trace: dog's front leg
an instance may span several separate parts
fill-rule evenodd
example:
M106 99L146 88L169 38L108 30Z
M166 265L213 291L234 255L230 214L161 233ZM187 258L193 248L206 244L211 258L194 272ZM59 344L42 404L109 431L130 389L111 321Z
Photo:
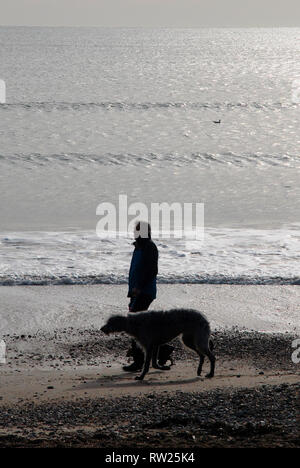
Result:
M138 376L135 377L136 380L143 380L144 378L144 377L149 370L151 360L153 349L153 347L149 348L146 349L145 353L145 357L143 369L142 373Z

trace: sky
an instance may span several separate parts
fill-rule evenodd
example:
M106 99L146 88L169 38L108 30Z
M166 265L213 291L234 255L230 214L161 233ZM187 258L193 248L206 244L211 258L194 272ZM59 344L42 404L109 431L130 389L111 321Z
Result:
M0 25L52 26L86 26L139 27L215 27L300 26L300 0L295 0L0 0Z

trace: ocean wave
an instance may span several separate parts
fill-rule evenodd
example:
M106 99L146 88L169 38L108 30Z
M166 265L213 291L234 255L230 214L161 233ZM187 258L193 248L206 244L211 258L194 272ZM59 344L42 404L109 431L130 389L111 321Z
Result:
M53 164L73 166L75 170L79 165L86 164L96 164L106 166L139 166L172 164L179 167L185 166L208 167L215 165L240 166L265 166L300 167L300 158L298 154L266 153L245 153L227 152L221 153L199 152L193 152L184 154L174 153L148 153L144 154L124 153L112 153L96 154L75 153L64 153L53 154L31 153L0 154L0 162L13 165L19 163L25 163L26 165L45 166Z
M0 286L34 286L67 285L118 285L127 284L127 276L101 275L65 276L47 276L25 275L23 276L0 276ZM214 275L185 275L183 276L171 274L167 276L158 276L158 284L211 284L246 285L300 285L300 277L288 277L286 278L277 276L273 277L263 277Z
M160 283L171 284L175 283L200 284L285 284L300 285L299 256L300 229L298 225L292 225L288 228L271 230L215 228L206 228L203 242L180 239L157 240L160 257L158 279ZM132 241L128 234L118 238L113 237L99 238L94 231L70 232L36 232L4 233L0 235L0 285L43 285L92 284L127 284L128 271L132 249Z
M298 103L286 102L202 102L119 102L114 102L26 102L0 104L0 111L19 110L29 111L34 110L50 112L55 111L86 111L109 110L123 111L161 109L204 110L226 110L243 109L266 110L277 110L294 109L300 106Z

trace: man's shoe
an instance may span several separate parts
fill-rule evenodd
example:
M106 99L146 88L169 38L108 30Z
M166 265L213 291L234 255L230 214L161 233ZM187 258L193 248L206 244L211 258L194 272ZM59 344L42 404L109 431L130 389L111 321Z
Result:
M123 366L123 370L126 372L136 372L141 370L142 369L142 365L140 365L137 363L133 362L133 363L127 366Z
M164 344L159 347L158 356L158 364L161 366L165 366L168 360L169 361L171 362L171 365L174 365L174 361L171 355L175 348L174 347L174 346L168 344Z

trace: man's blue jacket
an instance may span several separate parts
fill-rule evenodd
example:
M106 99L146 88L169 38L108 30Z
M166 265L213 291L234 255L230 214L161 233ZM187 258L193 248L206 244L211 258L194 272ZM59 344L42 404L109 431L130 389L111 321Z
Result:
M154 242L149 238L143 238L139 237L133 244L135 247L132 257L129 274L129 286L128 297L132 297L134 288L138 289L143 294L149 295L152 299L156 299L156 279L158 271L158 251Z

